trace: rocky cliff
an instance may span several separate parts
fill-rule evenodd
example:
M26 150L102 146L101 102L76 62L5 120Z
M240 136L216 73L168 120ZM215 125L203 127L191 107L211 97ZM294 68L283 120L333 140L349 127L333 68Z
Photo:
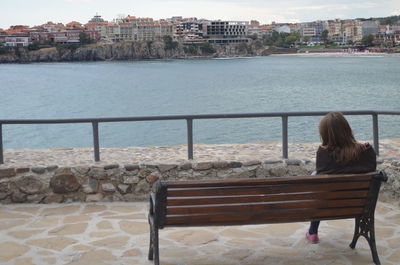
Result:
M167 49L163 42L150 42L139 41L135 42L125 42L110 44L96 44L75 48L55 47L42 49L34 51L29 51L22 48L9 54L4 55L0 55L0 63L19 63L42 62L57 62L80 61L103 61L126 60L161 59L176 59L199 58L226 57L249 56L261 56L276 53L276 50L268 49L268 47L257 47L253 44L219 45L214 45L215 53L205 50L198 46L187 46L180 44L176 47L172 49Z

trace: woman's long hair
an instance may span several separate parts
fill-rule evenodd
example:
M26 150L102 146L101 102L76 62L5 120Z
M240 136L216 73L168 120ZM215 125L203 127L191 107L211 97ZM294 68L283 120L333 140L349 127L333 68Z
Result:
M366 149L365 145L358 143L355 139L353 135L352 130L349 124L343 115L339 112L331 112L326 115L320 122L319 127L319 131L323 147L330 151L336 161L341 164L346 164L351 161L358 159L362 151Z

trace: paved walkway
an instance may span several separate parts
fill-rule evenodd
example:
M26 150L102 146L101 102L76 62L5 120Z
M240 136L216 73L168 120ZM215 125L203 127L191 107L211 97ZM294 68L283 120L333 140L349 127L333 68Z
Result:
M85 265L122 264L152 264L147 258L148 240L147 203L134 203L71 204L55 205L0 205L0 265L47 265L80 264ZM218 227L166 229L160 231L160 241L161 265L235 265L296 264L372 264L372 260L366 240L361 237L355 251L347 247L352 238L353 228L353 220L323 221L320 228L320 244L311 245L304 239L307 223ZM379 202L376 217L377 246L382 264L400 264L400 206L398 202L393 203Z
M139 147L117 148L101 148L101 162L97 163L94 162L93 149L89 148L69 148L37 150L25 149L12 149L4 151L4 156L5 164L0 167L48 166L58 165L59 166L67 166L90 165L96 164L100 165L113 164L128 164L144 162L173 163L178 163L187 160L187 145L180 145L178 146L155 146ZM230 144L194 144L194 159L200 161L210 161L223 160L240 161L282 159L282 144L279 142L268 142L266 143ZM314 159L319 143L289 143L289 158L304 159ZM400 160L400 138L384 139L380 140L380 159L390 159Z

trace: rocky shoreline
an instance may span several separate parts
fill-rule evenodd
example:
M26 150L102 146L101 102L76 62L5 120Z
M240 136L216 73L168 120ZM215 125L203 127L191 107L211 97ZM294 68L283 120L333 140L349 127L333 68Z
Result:
M25 49L20 49L16 52L10 54L0 55L0 63L23 63L46 62L68 62L91 61L112 61L135 60L164 59L188 59L211 58L243 57L260 56L265 56L273 54L285 54L297 52L297 49L280 49L265 47L258 48L253 44L219 45L214 45L215 53L204 50L197 46L193 49L187 49L187 46L180 44L175 48L171 49L167 49L163 42L128 41L119 43L107 44L95 44L74 48L57 47L45 48L34 51L29 51Z

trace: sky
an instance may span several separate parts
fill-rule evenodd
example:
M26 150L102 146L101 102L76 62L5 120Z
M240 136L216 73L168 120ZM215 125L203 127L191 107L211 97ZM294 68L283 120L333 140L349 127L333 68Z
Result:
M12 25L26 25L31 26L43 24L48 21L66 23L73 21L78 21L85 24L97 13L106 20L110 21L118 17L129 15L140 17L150 17L155 19L166 18L174 16L192 17L212 19L248 21L254 19L259 21L263 24L268 24L272 22L283 23L305 22L338 18L343 19L359 18L382 17L393 15L400 15L400 0L383 0L379 1L361 0L333 0L329 1L323 0L252 0L0 0L0 28L6 29Z

